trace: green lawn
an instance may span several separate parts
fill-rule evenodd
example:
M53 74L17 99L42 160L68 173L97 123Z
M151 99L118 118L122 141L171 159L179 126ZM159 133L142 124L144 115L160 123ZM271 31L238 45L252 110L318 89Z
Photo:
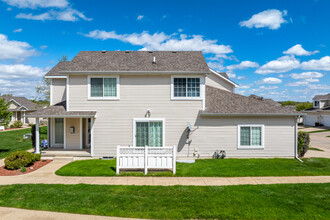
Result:
M98 215L143 218L170 219L329 219L330 213L330 184L295 184L261 185L223 186L122 186L96 185L48 185L40 184L0 186L0 206L39 210Z
M326 132L330 131L330 129L324 129L326 130L322 130L310 131L306 133L313 133Z
M176 176L183 176L200 177L204 176L215 177L231 177L254 176L305 176L330 175L330 159L324 158L318 158L304 159L304 164L294 159L281 159L277 158L275 159L226 159L222 160L208 159L201 159L192 164L181 163L177 163L177 172ZM56 171L56 175L67 176L115 176L116 164L116 160L82 160L80 161L75 161L68 164ZM173 176L172 172L149 172L148 176ZM129 176L143 176L143 172L121 172L120 175Z
M28 150L32 148L32 144L31 139L23 139L23 135L29 133L31 133L31 128L26 128L28 129L12 130L8 131L0 132L0 159L5 157L12 152L22 150ZM40 127L40 140L45 139L47 139L47 126L42 126L44 127Z
M309 148L308 150L317 151L325 151L323 150L318 148L310 147Z

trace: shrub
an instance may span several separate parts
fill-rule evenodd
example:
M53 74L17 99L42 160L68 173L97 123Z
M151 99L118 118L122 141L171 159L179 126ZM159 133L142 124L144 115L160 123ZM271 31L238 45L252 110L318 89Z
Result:
M25 167L34 162L38 160L40 160L40 155L38 156L33 154L33 153L25 151L17 151L8 155L5 159L5 168L7 169L14 170L18 169L22 167Z
M298 153L299 157L303 157L308 150L309 148L310 140L310 136L307 132L299 131L298 136Z
M14 125L12 124L11 123L10 128L14 128Z
M18 120L14 122L13 125L15 128L19 128L23 126L23 123L20 121Z
M41 157L41 154L34 154L34 161L32 162L40 161Z
M26 167L21 167L20 172L26 172L27 171Z

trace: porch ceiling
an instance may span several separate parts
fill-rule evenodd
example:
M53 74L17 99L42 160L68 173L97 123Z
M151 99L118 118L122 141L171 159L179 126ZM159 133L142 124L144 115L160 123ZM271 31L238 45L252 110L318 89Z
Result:
M95 117L96 113L96 111L66 111L66 102L65 101L61 102L43 109L42 110L38 110L34 112L25 115L28 117L42 117L49 118L53 117L70 118L76 117L79 118L90 118Z

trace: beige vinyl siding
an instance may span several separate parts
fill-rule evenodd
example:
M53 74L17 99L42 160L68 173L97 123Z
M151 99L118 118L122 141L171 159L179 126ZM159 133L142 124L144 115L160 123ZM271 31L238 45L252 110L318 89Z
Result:
M206 81L206 85L207 85L220 89L225 90L230 92L234 92L234 87L231 83L227 82L223 79L211 72L208 75L207 73Z
M55 104L66 100L66 79L51 79L52 81L52 91L51 102L53 105Z
M17 105L14 103L13 104L13 100L11 103L10 101L9 110L15 109L19 106Z
M87 91L87 76L70 76L70 87L69 96L70 110L88 110L97 111L97 116L94 125L94 156L116 156L116 145L133 145L133 118L144 118L148 109L151 109L151 118L161 118L165 119L165 146L177 145L178 149L178 157L192 156L195 147L202 157L210 157L216 149L222 149L226 150L228 157L294 157L294 117L231 117L199 118L198 114L202 107L202 101L198 100L188 101L171 100L171 93L170 76L120 76L120 100L87 100L88 96ZM246 149L242 150L237 150L237 124L265 124L265 148L257 150ZM187 145L187 122L190 122L197 130L190 135L191 145Z
M64 119L66 120L66 149L80 149L80 119L78 118L68 118ZM75 129L75 133L73 134L70 133L70 127L74 127Z
M228 157L294 157L294 151L295 117L202 117L197 120L195 126L199 128L191 135L191 149L197 148L200 154L205 157L210 157L216 149L226 151ZM238 145L238 125L249 125L247 124L264 125L264 149L237 149Z
M94 156L115 156L117 145L133 145L133 118L144 118L148 109L151 109L151 118L165 118L165 145L177 145L179 139L186 126L186 122L194 123L198 115L199 110L202 109L202 100L185 101L177 100L171 102L171 76L120 76L120 100L87 100L87 76L70 76L70 88L69 95L70 110L90 110L97 111L97 117L94 124Z

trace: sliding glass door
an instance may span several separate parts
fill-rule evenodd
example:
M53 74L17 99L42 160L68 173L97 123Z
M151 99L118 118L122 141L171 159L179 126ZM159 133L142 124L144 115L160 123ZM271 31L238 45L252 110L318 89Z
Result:
M140 147L145 146L158 147L162 147L163 145L163 122L161 121L137 121L135 125L135 146Z

